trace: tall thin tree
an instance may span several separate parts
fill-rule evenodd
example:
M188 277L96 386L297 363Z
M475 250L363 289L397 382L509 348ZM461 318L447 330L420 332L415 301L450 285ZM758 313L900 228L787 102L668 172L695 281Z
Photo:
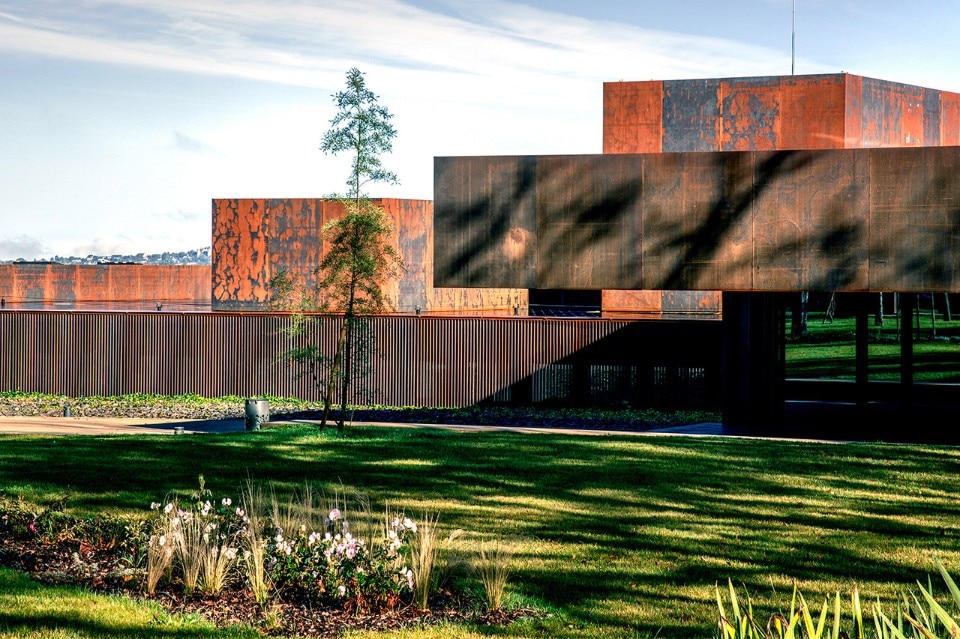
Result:
M313 309L344 314L332 357L315 345L290 349L285 355L305 368L322 392L324 406L321 427L325 427L329 418L335 390L339 391L338 429L342 431L347 413L349 389L355 370L354 356L359 348L370 345L363 341L366 331L360 331L358 325L361 316L377 312L389 305L382 289L388 280L401 275L403 263L395 244L395 230L383 209L372 202L364 191L367 184L378 182L398 183L397 175L382 166L381 155L392 151L392 141L396 134L389 111L378 103L378 97L367 88L363 74L355 67L347 72L346 89L333 95L337 112L322 139L321 150L328 154L351 153L351 163L347 194L338 198L346 213L321 227L325 250L311 282L298 281L287 271L281 271L271 281L274 307L294 310L292 336L301 334L307 322L305 313Z
M348 191L343 201L347 210L345 215L326 224L323 230L329 247L319 267L321 288L331 291L331 301L340 306L344 314L325 394L322 427L327 423L335 383L340 384L340 412L336 423L342 431L347 410L348 392L353 370L353 357L358 315L380 310L386 303L381 289L385 279L397 275L402 266L399 254L392 244L392 228L383 210L372 204L363 189L370 183L398 183L397 175L382 166L381 156L392 151L392 142L397 133L391 122L392 114L378 102L378 96L367 88L363 73L355 67L347 72L346 89L333 95L338 111L330 123L332 127L324 134L320 149L325 153L334 155L346 152L352 154L350 175L347 180Z

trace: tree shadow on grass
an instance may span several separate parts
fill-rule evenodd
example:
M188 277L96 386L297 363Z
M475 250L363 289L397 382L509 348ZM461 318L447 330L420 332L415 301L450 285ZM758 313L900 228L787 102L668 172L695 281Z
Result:
M598 610L595 601L620 601L628 611L648 609L653 592L681 616L689 588L708 589L729 578L762 590L771 574L810 584L829 582L892 583L907 588L923 575L913 563L917 554L960 547L960 507L951 497L960 455L954 448L807 442L734 438L588 437L354 427L342 436L308 427L283 427L250 433L175 437L8 438L0 450L0 488L33 487L41 494L69 494L68 505L91 512L106 510L147 513L149 503L173 492L186 495L195 490L200 473L215 495L237 497L248 478L291 492L308 482L317 486L356 489L378 501L440 510L443 524L485 534L510 534L544 543L556 556L526 556L514 580L519 591L565 610L581 623L623 624L617 613ZM713 600L708 596L696 614L700 624L709 622Z

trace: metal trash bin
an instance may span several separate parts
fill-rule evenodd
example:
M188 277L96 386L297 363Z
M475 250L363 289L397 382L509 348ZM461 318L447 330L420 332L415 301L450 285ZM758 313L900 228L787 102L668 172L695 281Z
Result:
M259 430L262 424L269 423L270 419L269 406L269 400L261 398L249 398L245 400L245 429L249 431L252 430Z

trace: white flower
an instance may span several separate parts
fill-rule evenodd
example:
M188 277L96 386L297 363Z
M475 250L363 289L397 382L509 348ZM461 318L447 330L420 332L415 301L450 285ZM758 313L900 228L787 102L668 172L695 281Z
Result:
M156 502L151 502L151 507L150 505L151 510L158 510L161 505L160 503Z
M236 514L238 517L245 518L245 511L241 508L238 507L236 510Z
M158 539L157 540L158 545L162 547L163 546L164 546L166 542L166 538L165 535L160 535Z
M334 508L330 511L329 516L329 518L331 522L336 520L340 518L341 514L341 513L338 508Z
M228 497L226 497L222 499L222 506L227 507L228 507L232 504L232 500Z
M164 513L169 515L172 511L174 507L173 503L172 502L167 504L164 508Z
M338 591L340 596L345 596L346 592L346 587L342 585L338 587Z

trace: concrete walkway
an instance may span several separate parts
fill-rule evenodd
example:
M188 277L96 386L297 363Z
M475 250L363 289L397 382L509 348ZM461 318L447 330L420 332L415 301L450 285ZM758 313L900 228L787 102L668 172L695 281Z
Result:
M127 434L195 434L241 432L245 430L244 419L204 420L179 420L119 418L73 417L20 417L0 416L0 435L104 435ZM658 429L647 431L580 429L469 425L378 422L353 422L358 426L364 425L390 427L443 429L467 432L474 431L494 431L528 433L546 433L602 436L619 435L637 436L648 435L692 435L709 436L737 434L718 423L707 423ZM318 423L310 420L298 420L293 423ZM274 423L286 423L281 418Z
M183 434L229 432L243 431L245 427L243 419L211 420L186 420L80 417L34 417L0 416L0 435L8 434L31 435L100 435L123 434L178 434L180 428Z

